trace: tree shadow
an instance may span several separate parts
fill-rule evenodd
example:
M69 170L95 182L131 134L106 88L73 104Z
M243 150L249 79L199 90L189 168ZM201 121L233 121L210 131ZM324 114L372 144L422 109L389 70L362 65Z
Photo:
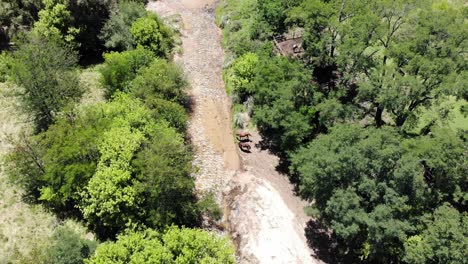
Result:
M184 99L184 100L181 104L186 110L189 114L192 114L194 111L196 104L196 103L195 99L193 95L187 95Z
M279 158L278 164L275 168L276 171L282 175L288 177L289 181L294 186L294 190L295 195L299 195L299 187L300 181L298 175L291 173L289 168L291 164L289 157L286 151L283 150L278 147L279 143L279 139L274 134L270 134L263 131L259 130L259 133L262 139L262 140L255 144L255 147L263 151L267 151L271 154Z
M315 219L311 219L307 224L305 231L305 235L307 239L308 246L313 249L315 253L314 257L318 258L323 261L327 263L342 263L339 258L336 249L337 243L332 234L330 230L323 226L320 222Z

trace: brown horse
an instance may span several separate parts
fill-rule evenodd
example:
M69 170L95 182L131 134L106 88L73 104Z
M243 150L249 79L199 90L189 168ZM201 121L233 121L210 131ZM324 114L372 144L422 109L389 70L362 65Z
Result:
M245 142L239 142L238 144L241 150L243 151L250 152L251 147L249 143Z
M239 140L249 140L249 137L252 135L247 131L237 130L236 135L237 136Z

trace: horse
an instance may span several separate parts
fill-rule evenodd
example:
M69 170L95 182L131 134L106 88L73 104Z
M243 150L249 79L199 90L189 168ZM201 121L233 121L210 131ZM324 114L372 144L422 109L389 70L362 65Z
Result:
M251 147L249 143L245 142L239 142L238 144L241 150L243 151L250 152Z
M249 138L251 135L250 133L246 131L239 130L236 132L236 136L238 136L238 139L241 140L249 140Z

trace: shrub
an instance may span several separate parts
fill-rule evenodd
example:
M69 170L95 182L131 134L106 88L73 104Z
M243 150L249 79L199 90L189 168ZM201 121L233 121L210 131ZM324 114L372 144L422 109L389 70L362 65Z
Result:
M56 228L51 238L51 245L48 249L48 256L50 262L56 264L79 264L84 263L84 260L93 254L98 242L95 241L84 239L77 233L69 227L64 225Z
M120 1L117 10L112 13L109 18L104 25L102 30L100 34L100 39L104 41L105 47L112 50L121 51L132 49L136 46L136 44L130 31L131 26L137 19L146 16L146 10L142 4L134 1Z
M35 122L37 131L45 130L53 121L56 114L69 104L78 101L81 97L84 91L80 86L78 74L74 70L77 60L77 55L55 41L32 38L27 43L21 44L18 50L13 54L14 60L11 73L13 81L24 89L20 96L20 98L26 111L32 114Z
M142 48L136 48L138 49L122 52L113 52L104 54L105 63L104 64L100 71L103 77L102 81L107 91L106 94L109 98L117 91L125 91L130 83L135 77L139 69L150 64L154 58L152 52Z
M131 85L131 93L137 97L142 99L145 101L154 98L159 98L185 105L187 101L187 97L185 90L188 84L181 68L175 64L162 59L156 59L147 67L142 69L133 81Z
M97 249L95 256L85 262L89 264L108 263L164 263L168 264L185 263L199 263L203 264L214 263L222 263L227 264L234 263L234 251L227 239L218 237L214 234L198 229L179 228L172 226L162 234L150 229L140 232L131 232L127 234L119 236L117 242L108 242L100 245Z
M137 44L142 46L152 51L156 56L163 57L167 57L170 55L173 44L173 32L169 28L165 26L161 19L155 14L149 14L148 16L137 19L132 25L131 32Z
M151 99L145 100L145 103L153 112L155 119L163 119L168 122L170 126L176 129L179 133L184 134L186 133L188 124L187 113L185 109L180 105L176 103L162 99L158 98L153 98Z

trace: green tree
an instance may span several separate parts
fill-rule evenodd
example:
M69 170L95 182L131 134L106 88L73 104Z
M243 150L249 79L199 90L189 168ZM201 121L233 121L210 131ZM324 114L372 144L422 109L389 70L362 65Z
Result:
M104 49L103 42L99 39L99 35L105 23L109 17L111 9L115 6L116 2L115 0L78 0L80 1L72 0L68 5L74 20L73 26L79 29L79 33L76 37L76 42L79 43L79 50L81 57L83 63L88 59L95 60L96 57L101 57L102 51Z
M467 64L462 55L468 43L466 39L467 33L464 18L465 8L461 2L431 1L390 1L386 0L372 1L335 1L305 0L301 5L289 11L288 23L306 27L304 46L311 61L316 67L316 78L330 90L339 90L338 97L341 101L356 103L360 105L369 104L363 115L373 114L376 125L381 126L387 123L403 126L408 120L414 121L418 107L434 103L442 94L463 94L455 87L464 87L462 79L456 77L465 74ZM383 119L384 114L391 118L390 122ZM333 76L334 71L339 72L339 78Z
M363 258L369 261L388 262L402 259L405 253L403 245L410 236L418 233L419 223L425 214L432 213L433 209L447 202L461 209L466 205L466 162L462 161L465 157L463 142L454 132L449 130L435 131L432 136L403 140L394 128L384 127L380 129L370 128L365 129L354 125L338 125L332 129L328 135L322 135L292 156L291 170L300 177L300 195L307 199L314 200L314 211L317 217L333 230L340 244L341 254Z
M106 94L109 98L117 91L127 91L131 82L137 75L139 69L150 64L154 58L152 52L142 48L138 48L134 50L126 51L120 53L116 52L105 53L104 56L105 61L104 65L100 70L103 77L102 82L106 89Z
M55 264L82 264L86 258L90 257L94 252L97 246L97 242L95 241L85 239L80 237L74 230L67 226L63 225L56 228L51 238L51 244L48 249L48 261Z
M175 224L189 226L196 226L198 223L199 211L193 191L195 187L193 179L190 175L192 171L192 156L190 151L185 145L183 137L172 128L160 124L153 133L150 140L143 144L142 150L136 154L136 157L132 163L135 173L137 182L136 187L140 196L145 198L141 207L146 208L144 223L148 226L153 227L163 227L166 225Z
M28 42L21 44L18 50L13 54L14 60L12 67L11 76L14 82L23 89L20 95L25 110L32 114L36 127L37 131L45 130L52 123L55 116L67 105L80 99L84 91L80 86L77 74L74 70L77 61L75 54L54 41L35 38L31 38Z
M44 5L44 9L39 12L39 19L34 25L34 31L43 37L48 38L59 38L73 46L78 44L75 41L75 36L79 33L79 29L73 26L74 23L72 14L68 7L68 0L43 0Z
M228 73L227 82L228 87L230 88L232 87L233 92L237 94L241 99L241 100L245 100L247 95L251 95L253 91L249 91L250 86L249 85L255 77L255 71L257 67L259 62L259 57L255 54L249 52L236 59L236 60L230 68Z
M257 40L257 37L263 39L267 37L267 33L263 32L259 26L258 12L256 12L258 8L258 2L255 0L244 0L240 1L232 0L226 0L220 7L220 15L218 18L218 22L223 29L224 40L223 42L224 46L235 54L239 56L247 52L256 52L263 42Z
M21 184L36 199L63 216L83 216L90 227L95 230L100 238L108 238L127 228L136 226L161 227L175 223L187 226L193 226L198 224L200 210L194 192L194 181L190 175L192 171L191 161L192 155L189 147L185 146L184 137L168 124L167 119L176 123L182 119L179 115L185 115L185 110L177 104L160 99L154 101L158 104L152 111L143 102L127 94L117 92L111 102L101 103L63 113L47 131L15 143L15 147L7 159L8 175L15 181ZM178 109L179 114L165 113L167 106Z
M58 119L54 125L50 126L48 130L34 138L39 146L43 146L40 156L40 162L43 171L40 175L40 195L39 199L49 207L61 211L74 210L74 207L80 202L80 198L78 194L85 186L94 173L99 157L98 147L100 140L100 136L107 127L108 123L101 119L89 109L84 111L68 112L65 116Z
M131 83L130 87L131 94L145 101L153 100L154 98L158 98L170 101L176 102L182 105L187 105L188 98L185 90L187 89L188 83L181 68L173 63L162 59L156 59L146 67L141 69L136 77Z
M299 63L282 57L275 57L261 59L255 71L255 76L249 85L248 90L252 91L254 100L254 119L263 134L268 136L272 141L273 146L278 147L283 151L292 150L298 146L312 135L313 127L312 123L314 115L313 110L311 106L315 96L314 92L315 88L311 83L308 71L302 67Z
M85 218L94 228L99 230L101 236L111 236L129 225L139 222L139 206L144 198L136 190L131 162L140 146L148 135L154 129L150 111L139 101L121 93L117 93L111 103L101 105L101 111L105 113L102 121L109 120L108 127L99 137L100 141L97 147L100 154L96 169L80 194L81 198L79 206Z
M11 73L11 68L13 64L13 59L10 53L3 52L1 53L0 54L0 82L5 82L11 77L9 77Z
M164 25L163 21L155 14L148 14L147 16L137 19L132 25L131 30L130 30L136 43L152 51L156 56L163 57L167 57L170 55L173 45L173 33L168 27Z
M109 242L101 244L97 249L96 254L85 263L89 264L108 263L159 263L190 264L201 263L205 264L212 263L234 263L234 251L228 240L202 230L197 229L179 228L172 226L161 234L150 229L140 232L131 232L125 235L120 235L116 242Z
M465 254L468 249L468 217L466 212L461 213L450 205L444 204L436 209L430 219L427 219L424 224L426 227L421 234L409 237L405 243L405 255L404 260L409 263L465 263L466 259Z
M260 25L265 24L266 30L269 34L277 34L283 32L286 28L285 22L286 18L286 13L284 11L297 5L302 2L300 0L259 0L257 1L259 15Z
M153 99L148 99L143 102L151 109L155 119L160 120L162 119L168 122L169 125L177 130L181 134L185 135L187 131L188 122L187 113L186 109L182 106L180 104L162 99L156 98L151 98Z
M42 0L0 0L0 50L7 47L9 42L23 30L26 30L30 28L38 18L38 12L42 9L43 5Z
M134 1L120 1L117 9L112 12L103 27L99 36L104 42L104 46L108 49L118 51L123 51L133 49L136 45L136 44L130 31L131 25L139 18L146 16L147 12L142 4Z

